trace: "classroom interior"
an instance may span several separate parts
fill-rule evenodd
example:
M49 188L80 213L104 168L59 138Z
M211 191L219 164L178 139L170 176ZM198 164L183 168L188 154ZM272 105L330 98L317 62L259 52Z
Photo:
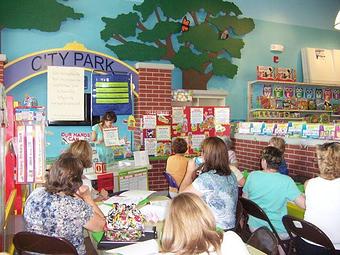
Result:
M175 1L171 4L160 1L139 0L71 1L26 1L20 4L5 0L0 3L0 161L1 191L0 204L1 228L0 251L15 254L13 235L24 229L23 216L26 200L36 187L44 185L46 172L75 141L84 140L89 142L94 152L92 156L93 165L84 168L84 174L94 190L106 189L110 196L126 190L153 191L144 193L137 203L147 205L154 203L163 206L155 217L165 218L164 207L172 194L180 191L180 186L166 174L168 158L175 153L171 143L177 138L184 138L189 148L184 154L189 160L202 154L202 142L208 137L230 137L237 160L237 167L245 180L252 171L262 169L260 157L273 136L285 139L284 158L289 174L303 193L305 181L320 176L317 154L321 144L340 142L340 0L268 1L264 0L252 1ZM104 133L104 143L113 159L102 156L97 140L93 138L93 127L99 123L105 123L104 113L115 112L117 120ZM87 254L108 254L102 234L86 233L92 247ZM286 206L289 214L303 220L305 210L290 202ZM250 254L264 254L250 243L247 247ZM296 246L291 250L276 236L278 243L287 248L286 254L296 254ZM334 247L339 255L340 242ZM134 255L133 251L122 251ZM102 205L101 210L109 211Z

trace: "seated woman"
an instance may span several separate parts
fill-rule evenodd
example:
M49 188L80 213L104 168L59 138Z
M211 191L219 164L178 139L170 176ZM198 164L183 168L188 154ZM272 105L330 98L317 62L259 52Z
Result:
M204 163L204 160L202 156L191 158L188 162L187 170L183 180L184 185L183 188L187 187L200 173L200 169L199 171L200 166ZM243 187L246 181L242 173L237 167L235 164L231 164L230 161L231 157L230 156L230 152L232 152L228 149L228 151L229 167L232 172L235 176L239 187ZM228 145L224 137L223 139L227 147L228 148Z
M92 199L88 186L82 186L82 182L83 166L82 162L71 153L64 153L54 163L47 176L46 182L43 187L35 189L27 199L24 214L25 226L27 231L50 236L62 237L70 241L75 247L80 255L86 254L84 242L83 227L91 231L103 231L105 220L104 216L98 207Z
M340 143L336 143L327 143L317 146L316 150L320 175L320 176L309 180L305 184L306 208L304 219L320 228L330 239L340 255L340 223L339 219L340 205ZM303 254L318 255L329 254L325 249L312 243L301 240L298 244L298 254Z
M299 207L304 208L305 206L305 199L297 187L292 178L286 175L282 175L278 171L282 158L282 153L279 149L269 146L263 149L261 157L261 165L263 169L262 171L254 171L250 173L243 189L243 196L253 201L263 209L274 226L276 230L282 239L288 239L289 237L282 222L282 217L287 214L287 200L294 201ZM259 219L250 216L248 222L251 232L262 226L266 226L270 228L267 223Z
M216 223L213 215L209 208L197 195L190 193L182 193L172 199L165 222L161 242L161 252L168 254L207 254L214 255L218 254L241 255L245 255L249 253L245 245L237 234L232 231L222 232L216 231Z
M178 186L180 186L182 182L186 172L189 159L184 156L184 155L187 150L187 143L185 139L181 138L177 138L173 140L172 145L172 151L176 154L171 156L167 159L166 169L166 173L167 172L172 175L172 176L175 180ZM170 188L170 194L172 197L176 195L178 191L174 188Z
M188 173L184 179L180 188L180 192L189 192L194 193L203 198L214 214L218 227L227 230L235 227L236 209L238 194L238 190L236 177L231 172L228 161L228 150L223 140L217 137L207 137L202 144L202 156L205 162L197 169L202 172L191 184L191 177L195 172Z
M88 168L92 167L92 156L93 152L91 146L88 141L82 140L78 140L74 142L70 145L70 146L66 152L72 153L73 155L79 159L80 159L83 164L84 168ZM108 193L105 189L101 189L99 193L96 189L93 189L90 179L87 179L84 175L82 176L83 184L88 186L90 189L92 197L93 198L95 202L97 202L108 199Z

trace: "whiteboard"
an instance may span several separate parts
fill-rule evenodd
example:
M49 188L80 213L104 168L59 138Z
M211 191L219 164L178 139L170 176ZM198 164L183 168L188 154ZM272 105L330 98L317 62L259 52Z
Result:
M77 67L68 67L48 66L47 85L47 119L50 121L84 121L84 69Z

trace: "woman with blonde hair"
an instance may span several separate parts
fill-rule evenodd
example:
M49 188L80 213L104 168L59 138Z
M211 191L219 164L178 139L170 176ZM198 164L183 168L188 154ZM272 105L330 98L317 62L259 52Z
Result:
M93 154L91 146L88 141L82 140L78 140L72 143L67 151L68 152L72 153L75 156L82 161L84 168L88 168L92 167L92 154Z
M320 176L309 180L305 183L306 209L304 219L320 228L330 239L337 250L337 254L340 254L340 223L339 219L340 205L340 142L332 142L317 146L316 150L319 170L320 172ZM328 254L326 249L310 242L301 240L298 244L298 254L321 255Z
M194 172L189 172L189 168L180 188L180 192L189 192L194 193L202 198L207 204L212 211L218 227L227 230L234 228L236 221L236 208L238 196L238 187L236 178L234 174L232 174L229 164L227 147L223 140L217 137L207 137L202 144L202 155L204 162L195 170L202 173L192 182L191 177Z
M172 199L165 222L161 242L161 252L171 254L181 255L184 254L208 254L212 255L219 254L236 254L240 255L245 254L249 254L247 249L239 236L232 231L224 232L226 233L216 231L216 222L214 217L208 206L200 198L200 197L192 193L182 193Z

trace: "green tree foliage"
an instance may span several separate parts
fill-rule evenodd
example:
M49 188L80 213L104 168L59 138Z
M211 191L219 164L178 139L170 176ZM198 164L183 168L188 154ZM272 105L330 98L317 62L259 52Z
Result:
M47 32L54 32L59 30L62 22L67 20L68 18L75 19L79 19L83 17L83 14L74 12L73 8L64 5L60 3L55 0L0 0L0 29L4 28L21 29L36 29Z
M255 26L252 19L240 17L242 13L234 3L218 0L145 0L140 4L133 6L133 12L119 15L115 18L102 17L106 27L101 31L101 37L104 41L108 41L112 38L116 40L115 44L106 44L118 57L125 60L144 61L164 59L169 61L182 70L183 74L183 88L206 89L207 83L213 75L217 75L232 78L237 74L237 66L232 63L232 58L241 58L241 50L244 46L242 36L253 30ZM182 20L185 15L190 22L189 30L185 32L181 31ZM227 39L220 39L223 32L227 34Z

